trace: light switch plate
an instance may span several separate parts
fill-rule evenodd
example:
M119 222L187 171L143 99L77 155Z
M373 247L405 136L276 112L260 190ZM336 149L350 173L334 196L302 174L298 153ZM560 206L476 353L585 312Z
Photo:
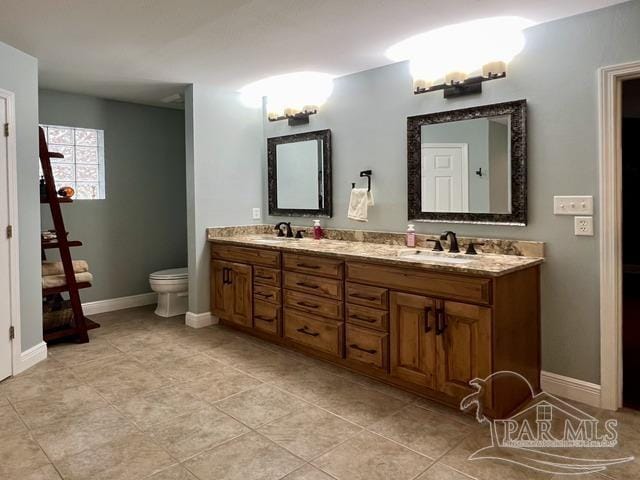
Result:
M593 196L554 196L554 215L593 215Z
M261 209L258 207L252 209L252 218L256 220L262 219L261 218Z
M594 236L593 220L593 216L575 216L574 219L574 232L576 236Z

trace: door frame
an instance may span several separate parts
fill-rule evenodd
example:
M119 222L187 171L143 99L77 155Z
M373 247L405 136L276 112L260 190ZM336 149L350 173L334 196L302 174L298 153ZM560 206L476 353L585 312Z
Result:
M17 184L17 158L16 135L15 93L0 88L0 97L6 101L7 109L7 122L9 126L9 136L5 137L7 141L7 164L8 198L8 215L9 223L13 228L12 237L9 243L10 255L10 270L9 274L10 296L10 324L14 329L14 337L12 341L12 375L18 373L22 353L21 344L20 296L19 257L18 199Z
M622 175L621 123L622 109L622 81L640 78L640 61L616 65L600 68L598 72L599 112L599 205L601 218L599 239L600 267L600 335L601 339L600 360L600 406L605 409L616 410L622 406L622 312Z
M424 162L423 152L425 148L460 148L462 152L461 173L462 179L462 202L465 209L462 213L469 213L469 176L468 172L469 168L468 163L468 153L469 143L427 143L421 143L421 172L424 172L424 168L423 160ZM421 187L422 185L422 177L421 179Z

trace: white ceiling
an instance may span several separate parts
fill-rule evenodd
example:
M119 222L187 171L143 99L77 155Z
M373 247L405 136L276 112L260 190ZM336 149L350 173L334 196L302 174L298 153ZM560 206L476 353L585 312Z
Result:
M218 0L0 0L0 40L39 58L40 87L141 103L158 104L161 99L181 90L184 84L202 82L236 90L243 85L263 77L292 71L313 70L341 75L389 64L383 53L388 46L409 36L444 25L477 18L502 15L518 15L540 23L620 3L624 0Z

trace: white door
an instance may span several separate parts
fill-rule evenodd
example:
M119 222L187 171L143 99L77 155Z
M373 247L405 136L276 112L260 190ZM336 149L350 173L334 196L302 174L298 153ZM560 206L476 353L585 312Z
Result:
M468 144L436 144L426 143L422 145L421 158L421 164L422 212L469 212L468 173Z
M5 228L9 225L8 161L8 140L4 133L4 126L7 122L8 115L6 99L0 97L0 380L12 375L12 343L9 336L9 331L11 324L10 247Z

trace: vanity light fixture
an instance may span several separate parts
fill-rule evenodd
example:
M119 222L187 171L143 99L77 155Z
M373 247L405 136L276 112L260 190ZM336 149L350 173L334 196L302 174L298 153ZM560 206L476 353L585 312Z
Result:
M522 30L534 24L530 21L519 17L492 17L447 26L416 35L398 43L389 48L386 53L387 57L395 61L409 61L411 74L414 80L414 95L443 89L445 98L449 98L482 92L482 82L506 77L507 65L524 48L525 40Z
M317 113L320 106L326 102L333 90L333 76L325 73L315 72L297 72L266 78L247 85L240 90L241 100L245 105L254 108L259 108L263 106L263 97L266 97L266 105L269 121L287 120L290 126L305 124L309 123L309 116Z

